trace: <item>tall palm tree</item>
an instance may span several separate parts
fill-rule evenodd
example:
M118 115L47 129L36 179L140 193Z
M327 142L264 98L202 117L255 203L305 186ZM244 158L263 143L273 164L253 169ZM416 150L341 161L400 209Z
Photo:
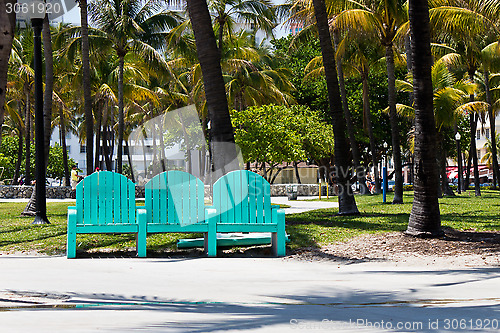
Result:
M88 19L88 4L87 0L79 0L81 23L81 53L82 75L82 84L85 122L86 134L86 157L87 175L91 174L93 171L93 150L94 128L94 120L92 110L91 90L90 67L90 57Z
M433 109L433 95L431 70L432 60L430 44L430 30L428 0L409 0L409 15L412 45L412 64L414 85L415 117L415 150L414 157L415 163L414 200L406 233L411 235L420 236L424 235L436 237L442 235L438 195L438 189L436 185L438 181L438 169L436 161L436 133Z
M218 48L222 53L223 47L223 36L226 29L227 31L227 36L231 37L234 33L235 25L243 23L249 26L253 26L255 31L258 29L263 30L267 35L272 35L272 30L276 25L276 19L274 11L272 7L272 2L268 0L210 0L208 4L215 26L218 32Z
M351 8L344 11L338 15L334 22L341 30L354 29L360 30L376 35L380 44L385 47L386 52L385 54L387 67L388 83L388 98L390 122L391 126L392 144L395 173L395 186L393 204L403 203L403 190L402 161L400 145L399 128L396 107L395 68L394 54L395 40L406 32L407 28L406 23L408 19L406 6L407 0L382 0L370 1L366 0L361 2L349 1Z
M6 99L6 94L7 76L9 64L9 61L15 29L15 11L12 10L10 14L7 11L7 5L13 7L16 2L15 0L0 0L0 31L2 32L0 35L0 129L3 123L5 114L4 106ZM0 144L1 142L1 130L0 132Z
M436 121L437 133L437 140L439 168L441 179L441 191L446 195L454 195L448 184L446 173L446 153L444 149L444 133L445 129L452 128L457 122L459 118L465 116L469 113L477 113L486 108L486 103L477 101L475 102L468 102L470 94L474 94L477 90L477 86L465 80L457 80L448 67L449 60L457 56L456 54L448 54L435 62L432 67L431 72L433 87L433 97L434 117ZM399 91L410 92L414 91L415 87L412 83L413 79L411 75L408 75L408 81L396 81ZM413 118L415 113L413 107L398 105L398 112Z
M236 161L236 149L234 145L234 133L230 118L220 62L220 54L216 42L212 27L211 20L207 4L205 0L187 0L187 7L195 38L198 57L203 75L204 90L205 94L208 113L208 117L211 123L211 141L214 145L212 148L212 159L215 170L224 173L237 168Z
M129 52L137 53L154 65L163 62L162 55L154 48L160 46L160 40L165 34L167 29L177 25L177 17L174 13L161 11L160 3L153 1L144 2L137 0L104 0L97 2L92 2L89 6L90 17L96 27L96 38L100 38L102 46L112 48L115 52L119 62L118 79L118 129L117 152L117 172L122 173L124 128L124 100L123 81L125 57Z
M327 12L324 0L313 0L314 10L323 59L324 68L327 84L329 103L329 111L333 122L335 145L335 158L336 176L339 189L339 214L344 215L359 214L356 204L355 199L350 186L349 173L348 146L345 134L346 126L344 117L342 111L342 103L339 89L335 57L335 53L333 47L329 29Z
M500 4L496 1L484 1L468 0L464 1L450 0L435 0L435 7L430 11L432 28L449 42L455 44L455 48L461 56L461 60L470 81L474 82L476 72L481 66L481 50L494 40L494 33L498 31L494 22L499 9ZM478 119L478 115L470 112L469 121L471 134L470 143L470 149L472 161L474 165L475 196L481 196L479 182L478 160L476 152L476 131ZM472 93L470 96L470 102L475 101L475 97Z
M374 167L375 189L375 193L380 193L380 181L379 177L377 156L378 156L371 118L370 103L370 97L369 76L370 72L377 62L381 57L381 50L373 40L373 36L361 36L353 37L348 33L339 46L338 54L343 54L344 64L347 74L360 76L362 81L363 117L363 127L368 133L373 169Z
M352 154L352 160L360 188L360 194L369 194L364 169L361 165L361 161L359 149L355 136L355 130L352 119L351 112L349 108L341 55L339 55L336 60L338 79L343 111L346 122L347 132ZM305 24L304 28L294 37L293 47L297 47L295 41L301 40L306 43L308 38L317 38L317 30L315 25L314 10L313 5L311 0L297 0L277 6L277 13L283 17L288 18L287 22L296 22L300 24ZM345 1L325 3L327 14L330 19L335 17L345 6ZM332 30L332 35L335 51L338 49L341 37L341 31L334 26ZM314 65L322 66L321 56L311 60L311 66ZM310 75L323 75L323 66L314 70Z
M494 153L493 154L494 149L496 151L500 150L500 133L498 133L495 139L496 147L493 147L493 137L490 137L485 144L486 152L482 157L481 159L481 163L485 163L488 167L492 167L493 163Z
M500 171L497 152L497 142L496 133L494 105L492 96L490 80L491 71L499 68L500 43L494 42L486 47L481 51L483 62L484 89L485 91L486 103L488 103L488 116L490 124L491 150L491 164L493 171L493 183L494 189L500 182Z

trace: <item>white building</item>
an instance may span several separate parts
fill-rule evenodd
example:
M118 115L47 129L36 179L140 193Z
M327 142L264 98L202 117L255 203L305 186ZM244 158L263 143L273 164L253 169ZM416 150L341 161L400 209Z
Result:
M487 152L485 145L489 139L491 141L491 132L490 121L488 117L484 125L478 124L478 127L476 131L476 144L478 160L480 164L481 159ZM496 134L500 133L500 115L495 118L495 132Z

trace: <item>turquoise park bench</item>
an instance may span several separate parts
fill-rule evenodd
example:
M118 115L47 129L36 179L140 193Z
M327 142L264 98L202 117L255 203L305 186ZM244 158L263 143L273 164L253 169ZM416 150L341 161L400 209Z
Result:
M213 206L217 212L216 219L216 231L220 233L243 232L272 232L271 242L275 256L285 256L286 252L285 213L283 209L279 209L279 206L271 205L270 194L270 184L261 176L248 170L240 170L230 172L216 181L213 187Z
M210 256L216 256L216 244L215 209L206 208L204 204L204 185L202 181L189 173L174 170L158 174L145 185L145 214L140 214L139 218L146 221L139 221L140 226L143 222L146 226L147 233L164 233L168 232L183 233L203 233L205 252Z
M134 183L121 174L107 171L96 172L84 178L76 187L76 206L68 208L67 251L67 258L76 258L76 234L105 233L135 233L137 236L137 255L140 257L146 257L146 226L137 222L140 218L136 220L135 187ZM144 210L140 210L144 214Z

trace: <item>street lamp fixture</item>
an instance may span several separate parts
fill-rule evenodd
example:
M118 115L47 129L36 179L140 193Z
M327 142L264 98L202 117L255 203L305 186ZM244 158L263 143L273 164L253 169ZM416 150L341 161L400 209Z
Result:
M462 160L460 142L461 136L459 132L457 131L455 135L456 144L457 148L457 154L458 174L458 181L457 192L459 195L462 191L463 181Z
M383 202L386 203L386 196L388 188L388 184L387 165L387 149L388 145L387 142L385 142L383 143L384 151L384 164L382 168L383 186L382 191L383 189Z

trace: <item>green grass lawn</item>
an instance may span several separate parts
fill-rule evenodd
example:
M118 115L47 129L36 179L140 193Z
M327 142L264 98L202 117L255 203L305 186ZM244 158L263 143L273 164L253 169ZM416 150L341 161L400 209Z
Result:
M412 192L405 192L403 205L382 204L382 195L372 196L357 196L356 198L361 215L350 217L335 216L337 209L324 209L298 214L286 215L287 231L291 236L291 242L287 245L292 249L307 247L313 247L344 240L361 234L397 231L405 231L411 207ZM23 251L35 251L48 254L61 254L65 252L66 232L66 216L68 203L47 203L48 217L52 224L40 226L31 224L33 217L19 217L26 203L0 203L0 251L8 252ZM483 191L483 196L479 198L473 197L473 191L456 197L440 199L442 225L461 230L469 229L478 230L500 230L500 221L498 214L500 203L500 191ZM107 235L98 234L94 235L77 235L77 248L88 251L125 250L135 247L135 235ZM148 236L148 250L159 251L168 251L175 250L176 239L193 237L189 234L155 234ZM392 196L388 194L388 202L392 202ZM335 197L328 200L337 200Z

